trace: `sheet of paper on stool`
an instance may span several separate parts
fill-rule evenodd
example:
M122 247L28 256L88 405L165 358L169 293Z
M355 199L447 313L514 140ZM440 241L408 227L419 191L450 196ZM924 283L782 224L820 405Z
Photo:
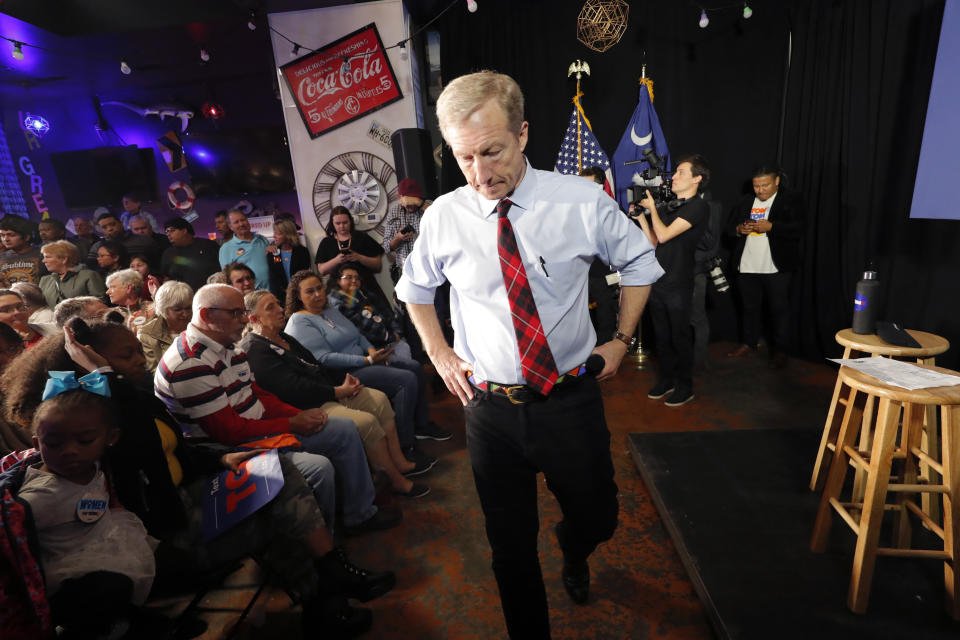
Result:
M876 378L882 382L910 390L924 389L945 386L954 386L960 384L960 375L949 375L911 363L880 357L865 357L850 359L828 359L831 361L856 370Z

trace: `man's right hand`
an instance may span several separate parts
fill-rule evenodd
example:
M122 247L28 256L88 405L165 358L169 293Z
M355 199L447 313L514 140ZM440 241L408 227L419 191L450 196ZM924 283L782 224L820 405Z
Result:
M449 391L458 397L465 407L469 400L473 398L473 390L466 376L473 368L470 364L459 358L451 347L444 345L434 354L430 356L436 370L445 383Z
M325 426L327 419L327 414L321 409L315 408L305 410L290 418L290 432L302 435L311 435L321 430Z

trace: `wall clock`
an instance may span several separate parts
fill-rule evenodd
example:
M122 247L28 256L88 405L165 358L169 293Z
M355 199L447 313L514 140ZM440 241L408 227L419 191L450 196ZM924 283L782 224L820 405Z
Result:
M398 198L396 173L391 165L376 155L361 151L351 151L336 156L327 162L318 172L313 189L313 205L318 222L325 227L329 220L332 207L345 206L353 214L355 227L359 231L376 231L380 234L387 214Z

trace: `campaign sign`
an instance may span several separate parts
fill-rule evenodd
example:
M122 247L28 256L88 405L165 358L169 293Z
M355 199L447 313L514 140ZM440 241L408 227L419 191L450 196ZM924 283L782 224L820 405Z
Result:
M249 217L248 220L252 232L266 237L270 243L273 243L274 235L273 229L274 223L274 217L268 214L267 216Z
M311 138L316 137L403 98L375 24L371 24L281 67L281 71Z
M239 465L239 473L227 470L211 478L208 483L204 498L203 511L203 538L208 541L228 530L265 505L279 493L284 483L278 452L274 449L248 459Z

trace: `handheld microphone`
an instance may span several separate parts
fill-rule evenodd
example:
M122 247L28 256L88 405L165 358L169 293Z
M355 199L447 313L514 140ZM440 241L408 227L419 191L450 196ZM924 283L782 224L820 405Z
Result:
M586 370L586 373L592 376L595 376L601 372L605 366L605 361L601 354L593 353L587 359L584 365Z

